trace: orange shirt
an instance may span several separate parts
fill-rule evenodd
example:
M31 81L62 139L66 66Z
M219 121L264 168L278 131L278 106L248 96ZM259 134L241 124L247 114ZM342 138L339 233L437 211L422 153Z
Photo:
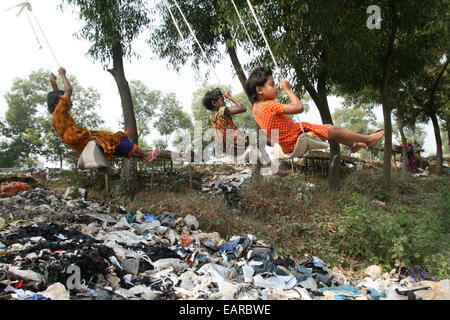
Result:
M218 111L213 120L210 115L210 122L212 127L215 131L216 139L218 143L222 142L224 150L226 150L227 136L227 131L233 134L233 140L232 142L234 147L241 147L239 146L247 147L249 143L247 137L243 136L237 127L234 123L231 116L225 114L226 107L221 107Z
M299 136L302 132L301 125L306 132L310 132L315 136L319 136L324 139L328 139L328 128L324 125L311 124L307 122L296 123L290 119L282 112L285 105L274 100L267 100L260 105L257 115L255 112L255 103L253 106L253 112L255 119L259 126L267 135L272 140L273 134L271 130L278 129L278 143L285 153L291 153L294 149L296 143Z
M95 139L99 142L104 151L106 157L109 161L113 158L116 148L120 145L120 139L127 136L121 131L114 133L106 131L89 130L81 126L76 125L69 111L69 107L73 105L69 98L62 94L58 103L52 115L52 125L55 131L62 140L65 143L74 150L81 153L90 140Z

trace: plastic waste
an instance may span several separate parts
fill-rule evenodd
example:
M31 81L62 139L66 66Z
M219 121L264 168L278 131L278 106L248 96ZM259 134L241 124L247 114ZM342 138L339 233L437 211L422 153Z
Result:
M188 267L187 263L179 259L173 258L165 258L154 262L154 266L155 270L162 270L171 267L175 270L173 271L181 272L188 268Z
M70 300L70 294L69 292L63 284L59 282L56 282L49 286L46 290L42 292L38 292L38 294L52 299L53 300Z
M222 280L226 280L227 274L229 270L229 268L213 263L208 263L204 265L197 271L201 274L205 274L210 276L214 278L217 278Z
M151 222L157 220L157 217L154 216L150 214L146 214L148 215L144 215L144 218L145 222Z
M189 214L184 217L184 221L186 225L187 226L192 230L197 230L199 227L199 223L196 217L192 215Z
M325 297L329 300L367 300L367 297L359 290L355 287L351 285L343 285L344 286L318 288L318 291L324 294Z
M365 273L370 276L370 277L374 279L379 277L380 276L382 272L382 268L376 265L371 265L365 269Z
M297 284L297 280L292 276L273 276L265 278L261 275L259 274L255 276L254 275L253 279L255 286L264 288L268 288L277 289L277 288L290 289L296 285Z

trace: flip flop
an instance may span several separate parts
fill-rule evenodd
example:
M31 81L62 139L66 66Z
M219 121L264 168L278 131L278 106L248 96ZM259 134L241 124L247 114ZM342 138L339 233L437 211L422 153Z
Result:
M151 162L158 156L160 152L160 148L156 148L158 149L154 149L152 152L152 155L150 159L147 161L146 162L146 163L150 163Z

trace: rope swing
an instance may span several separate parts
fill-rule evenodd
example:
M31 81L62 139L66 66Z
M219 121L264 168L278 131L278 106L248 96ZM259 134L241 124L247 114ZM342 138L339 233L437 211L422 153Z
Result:
M194 54L192 48L189 46L188 45L186 40L183 35L179 26L169 6L167 1L164 1L164 3L171 17L171 19L176 28L178 33L182 40L185 47L193 58ZM206 86L206 82L204 78L202 77L200 73L199 74L199 75L204 86Z
M301 128L302 132L297 141L293 152L288 154L284 153L280 145L277 142L274 147L274 153L277 158L282 159L291 159L301 157L310 150L325 149L329 147L328 143L323 141L319 138L313 136L305 132L303 127L301 121L297 120ZM282 77L281 70L277 63L273 53L259 21L250 0L247 1L248 6L258 27L260 33L264 40L273 62L275 66L275 70L278 74L281 80ZM240 15L238 10L233 0L231 0L236 11L239 17ZM255 47L250 37L247 32L249 40L251 43L253 48ZM241 23L245 27L242 19L240 18Z
M22 12L25 12L25 14L30 25L32 29L36 39L39 45L40 49L42 49L42 46L32 22L27 12L27 10L31 12L37 25L47 44L58 67L60 67L61 66L44 32L37 18L32 9L30 2L24 2L5 10L7 11L11 10L11 9L16 7L20 7L20 11L16 14L17 18ZM48 65L48 61L46 59L47 63Z
M209 68L211 69L221 87L223 87L223 85L212 67L212 65L206 54L198 40L190 25L185 16L177 1L175 0L174 1L174 2L179 11L183 18L191 34L195 40L202 53L203 57L205 58L208 63Z
M257 52L256 51L256 48L254 44L253 40L250 35L241 16L237 7L234 1L235 0L231 0L235 10L237 14L241 24L243 28L244 29L250 44L252 47L253 51ZM259 64L262 65L261 61L259 57L257 57Z
M281 71L276 61L272 51L267 40L263 30L258 19L251 3L250 0L247 0L248 5L255 21L262 36L265 42L267 48L270 54L272 59L275 66L275 69L276 71L279 75L281 78Z

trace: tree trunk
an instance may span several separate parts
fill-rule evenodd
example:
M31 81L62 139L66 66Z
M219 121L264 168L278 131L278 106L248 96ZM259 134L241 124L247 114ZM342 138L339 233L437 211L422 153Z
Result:
M227 48L227 51L239 80L244 91L245 92L250 103L252 105L250 98L247 93L246 88L246 83L247 79L240 62L236 52L235 47L231 46ZM254 178L258 184L261 182L261 163L258 156L255 164L252 165L252 178ZM223 33L225 41L232 39L228 29L225 29ZM259 141L259 135L258 137L258 143Z
M441 70L438 74L433 82L430 92L429 100L427 104L426 108L432 121L435 135L436 143L436 155L437 159L436 168L436 174L441 175L443 166L443 158L442 141L440 132L440 128L435 109L434 102L434 98L436 90L437 90L438 84L444 72L448 65L448 60L447 58Z
M327 100L326 79L326 72L324 69L319 75L317 85L317 91L314 87L303 75L302 70L296 70L296 72L299 76L299 78L316 105L319 111L323 124L333 124L332 118ZM333 192L339 189L340 185L340 144L332 140L328 140L330 147L330 169L328 172L328 182L329 190Z
M122 51L118 43L113 49L113 68L108 70L111 73L115 80L119 91L124 118L125 126L129 130L128 138L134 143L138 145L138 138L136 122L132 99L130 89L124 73L123 58ZM124 159L123 164L125 176L127 184L127 192L133 199L136 189L136 165L132 157L129 159Z
M333 140L328 140L330 147L330 168L328 172L328 182L329 190L333 192L338 190L340 186L340 144ZM333 124L332 118L329 107L327 99L327 94L325 84L325 74L319 76L318 87L318 92L319 104L316 103L319 109L319 113L320 113L323 124Z
M398 20L394 2L391 0L389 2L389 7L392 11L392 29L389 40L387 53L385 59L385 63L380 90L383 111L385 138L383 166L383 188L386 192L390 190L391 182L391 170L392 148L392 121L391 116L392 112L389 95L388 87L393 56L394 48L394 43L397 30Z
M407 141L404 132L404 127L402 122L400 121L398 121L399 132L400 132L402 143L402 168L401 175L402 179L405 179L408 169L407 149Z
M440 132L440 128L436 114L432 114L430 117L433 125L434 132L436 143L436 155L437 159L436 160L436 164L435 173L439 175L443 174L442 173L443 165L443 158L442 141Z

